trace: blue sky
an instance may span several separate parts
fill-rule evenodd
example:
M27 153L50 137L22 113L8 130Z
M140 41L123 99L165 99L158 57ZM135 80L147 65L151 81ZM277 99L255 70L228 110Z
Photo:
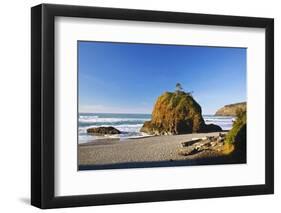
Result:
M193 46L185 46L153 44L138 44L103 42L94 42L78 41L78 67L79 89L79 112L112 113L151 113L157 97L166 91L174 91L176 83L179 82L185 91L194 91L193 96L201 106L204 114L213 114L219 108L227 104L246 101L246 48L233 48Z

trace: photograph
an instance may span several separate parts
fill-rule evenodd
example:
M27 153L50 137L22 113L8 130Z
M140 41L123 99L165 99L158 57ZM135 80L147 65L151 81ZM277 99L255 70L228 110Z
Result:
M183 166L229 164L241 164L246 163L247 89L246 81L247 71L247 48L165 44L109 42L97 41L77 41L78 67L78 117L77 121L78 133L77 153L78 157L78 171L87 170Z

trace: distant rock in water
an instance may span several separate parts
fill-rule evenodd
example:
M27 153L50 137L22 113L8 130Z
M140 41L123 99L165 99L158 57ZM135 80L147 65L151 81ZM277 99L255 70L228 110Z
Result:
M101 127L91 128L87 129L87 133L94 134L102 135L111 134L120 134L121 132L117 129L111 126L109 127Z
M240 102L242 103L238 103L227 105L226 105L218 110L215 114L215 115L220 116L236 116L237 111L245 111L246 109L246 102Z
M204 120L201 113L202 113L200 105L194 100L190 93L186 93L182 91L178 91L174 92L166 92L159 97L156 102L152 113L152 117L151 121L146 121L140 131L150 134L159 135L168 135L183 134L192 133L209 132L213 132L222 131L221 127L213 124L207 125Z

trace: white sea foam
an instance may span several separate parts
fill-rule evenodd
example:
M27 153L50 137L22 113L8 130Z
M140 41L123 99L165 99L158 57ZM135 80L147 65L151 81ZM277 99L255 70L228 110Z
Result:
M131 125L110 125L112 126L120 131L125 133L128 132L139 132L139 131L143 124L133 124ZM88 128L101 127L105 127L109 125L89 125L91 126L79 127L79 133L86 133Z
M232 128L233 122L235 118L231 116L214 116L206 115L204 116L203 114L203 118L204 118L206 124L210 124L212 123L218 125L224 130L230 130Z

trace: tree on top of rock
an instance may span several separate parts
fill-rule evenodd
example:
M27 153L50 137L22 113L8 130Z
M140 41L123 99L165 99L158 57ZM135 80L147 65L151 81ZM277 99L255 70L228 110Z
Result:
M180 83L177 83L176 86L176 90L177 94L178 92L182 92L183 90L183 89Z
M179 94L184 93L183 88L181 84L179 83L176 84L176 89L175 90L176 94ZM188 94L187 95L192 97L193 91L189 91L191 92L187 92L184 94Z

